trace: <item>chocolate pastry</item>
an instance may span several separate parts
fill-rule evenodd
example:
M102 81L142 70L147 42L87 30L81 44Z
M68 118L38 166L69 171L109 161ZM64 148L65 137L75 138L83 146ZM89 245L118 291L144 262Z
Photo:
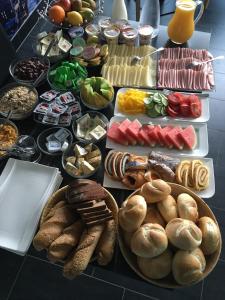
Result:
M158 162L159 161L151 160L150 158L149 163L149 168L151 172L153 170L158 176L161 179L168 182L174 182L175 180L176 175L175 174L172 170L172 169L167 166L166 164Z
M133 189L137 189L141 187L146 181L145 178L145 174L144 170L139 171L135 171L135 170L133 171L128 171L126 172L124 177L122 181L127 187Z
M148 157L146 156L139 156L132 154L131 153L128 161L126 165L126 170L146 170L148 166Z
M180 161L178 158L171 157L160 153L159 152L151 151L148 158L150 159L148 160L154 160L158 162L159 163L163 163L167 166L173 171L175 172L176 170L176 168Z

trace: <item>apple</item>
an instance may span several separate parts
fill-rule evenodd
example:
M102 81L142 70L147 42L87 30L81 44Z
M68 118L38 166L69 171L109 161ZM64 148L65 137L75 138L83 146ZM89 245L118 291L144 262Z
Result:
M61 0L56 4L60 6L64 9L65 12L71 11L71 1L69 0Z

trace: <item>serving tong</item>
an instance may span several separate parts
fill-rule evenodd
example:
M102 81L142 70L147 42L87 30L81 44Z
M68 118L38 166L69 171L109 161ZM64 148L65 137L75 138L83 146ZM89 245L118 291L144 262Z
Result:
M187 64L185 67L187 69L191 69L201 65L203 65L213 61L216 60L224 59L224 56L222 55L220 56L218 56L213 58L206 61L192 61L192 62Z
M165 48L161 47L152 52L142 57L138 56L133 56L131 59L131 65L135 65L140 62L140 61L146 57L150 56L158 52L160 52L164 50L164 49Z

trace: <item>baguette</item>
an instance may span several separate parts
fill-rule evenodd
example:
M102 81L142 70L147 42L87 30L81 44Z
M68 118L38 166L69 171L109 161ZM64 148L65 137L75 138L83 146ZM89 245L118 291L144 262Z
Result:
M77 221L68 227L64 229L63 233L51 244L48 250L48 256L49 260L54 262L58 261L62 261L66 259L71 250L78 244L83 228L83 223L81 220L77 220Z
M105 227L98 244L96 248L97 257L97 261L99 265L106 265L112 260L116 238L116 227L115 220L111 220L106 223Z
M64 265L63 274L66 278L71 279L72 279L81 274L86 268L93 254L97 244L104 229L104 225L102 224L100 225L94 226L88 229L85 229L82 234L80 241L77 248L74 253L67 261Z
M40 251L44 249L48 249L52 242L61 235L64 229L76 221L76 214L67 207L65 206L57 209L56 210L54 215L41 225L41 226L39 230L33 240L33 244L36 250Z

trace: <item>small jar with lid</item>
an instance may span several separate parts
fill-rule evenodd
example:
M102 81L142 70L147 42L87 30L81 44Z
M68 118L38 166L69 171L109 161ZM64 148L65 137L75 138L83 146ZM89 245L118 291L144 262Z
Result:
M107 27L108 28L112 26L111 18L107 17L105 17L101 18L98 22L98 24L101 30L101 33L104 33L104 31Z
M118 28L114 27L109 27L111 28L106 28L104 31L104 37L105 37L108 44L118 44L119 34L120 36L120 30Z
M99 37L100 33L101 33L101 29L99 25L95 24L90 24L86 26L85 31L89 38L90 37L95 36Z
M151 42L152 35L154 30L152 26L148 25L143 25L145 26L141 26L138 30L139 36L139 42L140 46L143 45L149 45Z
M139 32L135 29L133 28L129 28L131 29L128 29L124 31L123 31L122 35L126 45L129 46L135 46L136 44L138 33Z

